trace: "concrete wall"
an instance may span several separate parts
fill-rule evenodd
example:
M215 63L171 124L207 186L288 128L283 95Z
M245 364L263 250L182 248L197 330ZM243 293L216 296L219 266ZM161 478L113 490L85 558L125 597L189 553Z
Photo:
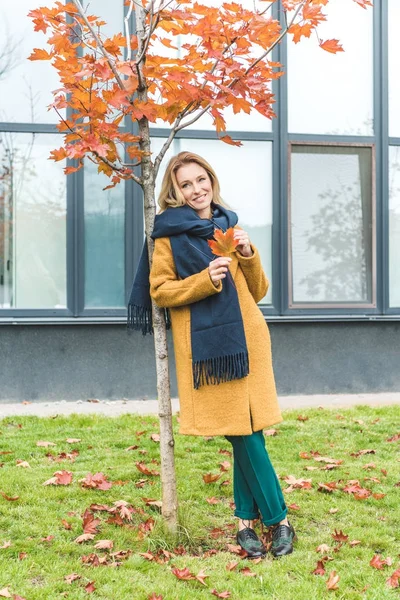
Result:
M102 399L135 399L156 397L152 337L136 333L128 335L124 325L22 326L5 326L0 326L0 401ZM327 393L400 392L400 323L392 322L290 323L269 323L272 340L275 373L279 395ZM174 366L172 359L172 395L177 395Z

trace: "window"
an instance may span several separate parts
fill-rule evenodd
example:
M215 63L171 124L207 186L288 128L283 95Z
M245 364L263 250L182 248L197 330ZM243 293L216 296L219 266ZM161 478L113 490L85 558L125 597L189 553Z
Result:
M0 308L66 308L66 183L61 164L47 161L50 151L59 141L56 135L36 134L0 133Z
M389 289L389 301L391 307L400 307L400 147L391 147L389 157L389 280L390 284Z
M299 145L293 144L291 149L290 168L290 223L289 232L290 256L290 298L289 303L293 308L297 305L353 306L360 305L371 306L375 303L374 230L374 211L372 163L372 147Z
M158 190L168 161L171 156L181 151L186 150L200 155L206 159L216 171L221 187L221 196L231 209L238 213L240 226L248 232L251 239L259 251L264 269L270 282L270 287L266 297L262 300L260 304L272 304L272 146L272 142L244 141L242 147L229 146L220 141L196 139L176 139L165 158L158 179ZM162 139L153 139L153 151L156 155L162 144Z
M389 84L389 135L395 137L400 137L400 114L399 110L400 102L400 82L399 78L400 66L400 55L398 49L398 25L400 18L400 3L396 0L388 0L388 39L389 43L388 54Z
M289 132L296 133L350 135L373 135L373 10L360 10L359 6L346 0L334 0L322 8L329 18L319 29L320 35L323 40L338 38L346 51L335 55L322 50L318 45L318 40L315 34L309 39L303 39L297 45L288 40L288 63L287 67L288 85L288 112Z

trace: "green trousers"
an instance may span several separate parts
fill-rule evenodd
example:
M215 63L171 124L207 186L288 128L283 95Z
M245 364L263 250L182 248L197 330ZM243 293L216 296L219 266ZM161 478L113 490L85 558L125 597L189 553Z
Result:
M244 436L224 436L232 444L234 463L234 498L236 509L234 515L242 519L251 520L261 517L263 523L268 526L278 523L286 517L287 509L279 481L272 465L265 446L265 440L262 429L250 435Z

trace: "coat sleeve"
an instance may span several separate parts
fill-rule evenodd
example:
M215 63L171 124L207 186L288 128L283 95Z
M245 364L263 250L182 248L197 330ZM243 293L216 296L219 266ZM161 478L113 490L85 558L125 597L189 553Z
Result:
M207 268L195 274L184 279L179 279L175 267L169 238L164 237L156 239L150 276L150 292L151 296L158 306L167 308L187 305L201 300L211 295L218 293L222 290L222 284L221 280L216 286L212 281Z
M249 290L257 304L266 294L269 287L269 282L262 268L260 256L256 248L252 244L253 255L250 257L244 257L238 251L236 254L241 268L244 274Z

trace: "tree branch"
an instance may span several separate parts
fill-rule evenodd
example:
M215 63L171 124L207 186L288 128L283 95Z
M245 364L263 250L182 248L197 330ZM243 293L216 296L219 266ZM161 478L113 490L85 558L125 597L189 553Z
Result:
M293 17L291 21L281 33L274 43L261 55L246 69L244 76L245 76L276 47L285 36L290 28L296 20L298 14L308 0L304 0L297 8ZM193 124L205 114L211 107L211 102L206 107L201 110L197 115L190 120L174 128L175 133ZM236 78L226 87L232 89L241 78Z
M77 8L79 13L92 35L96 42L98 46L100 51L106 59L115 77L118 84L122 90L125 90L125 87L121 78L117 70L116 69L111 56L105 49L103 44L100 38L95 31L87 18L83 8L81 4L80 0L72 0Z
M126 55L125 59L130 62L132 58L132 53L130 35L129 24L129 20L131 16L133 9L134 0L130 0L130 4L129 9L124 19L125 34L127 46Z

